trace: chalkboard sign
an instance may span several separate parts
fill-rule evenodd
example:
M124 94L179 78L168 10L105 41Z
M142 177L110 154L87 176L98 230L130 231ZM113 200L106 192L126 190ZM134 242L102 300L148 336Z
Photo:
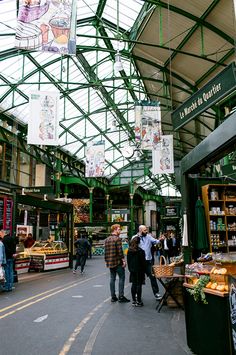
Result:
M9 231L11 234L12 232L12 200L10 199L5 199L5 212L6 210L5 217L5 229Z
M230 311L230 318L231 322L232 334L233 346L234 350L233 354L236 354L236 278L232 276L230 276L229 279L229 293Z

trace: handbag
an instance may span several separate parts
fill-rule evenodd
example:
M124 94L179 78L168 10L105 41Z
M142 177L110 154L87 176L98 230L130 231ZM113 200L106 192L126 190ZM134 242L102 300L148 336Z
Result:
M0 267L0 280L1 284L3 282L5 282L5 271L3 267L1 265Z

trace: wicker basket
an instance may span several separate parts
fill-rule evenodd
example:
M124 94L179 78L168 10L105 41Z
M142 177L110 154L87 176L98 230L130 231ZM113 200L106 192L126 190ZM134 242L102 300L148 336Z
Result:
M174 265L167 265L166 260L166 259L162 254L160 257L160 265L153 265L153 268L152 266L154 276L157 278L165 276L172 276L174 272ZM163 259L165 264L162 264L162 259Z

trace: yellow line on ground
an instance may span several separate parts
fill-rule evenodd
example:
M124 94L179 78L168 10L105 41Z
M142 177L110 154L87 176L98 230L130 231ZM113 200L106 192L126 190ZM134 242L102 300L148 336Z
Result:
M88 321L89 321L96 312L97 311L102 307L104 303L108 301L111 298L107 298L107 299L103 301L95 307L92 311L88 313L86 317L82 319L82 320L71 334L67 341L65 343L63 347L59 353L59 355L65 355L70 351L71 347L79 334Z
M104 303L108 302L111 298L109 297L96 306L92 311L88 313L86 317L82 319L82 320L71 334L67 341L66 341L58 355L67 355L70 350L77 337L83 328L86 324L98 310L102 307ZM99 331L101 328L105 320L109 314L113 307L109 310L110 311L105 313L94 328L85 347L83 355L91 355L93 346ZM129 287L125 284L125 288Z
M86 282L103 275L107 273L102 273L76 283L69 284L69 286L65 287L62 288L57 291L54 290L56 290L62 286L49 290L37 295L31 297L14 304L10 306L4 308L0 310L1 313L5 311L3 310L7 310L15 307L21 304L32 300L33 299L34 299L50 292L52 292L50 294L40 298L34 301L27 303L27 304L17 308L12 311L9 312L4 314L5 315L0 316L0 319L2 319L19 311L32 305L42 301L55 295L62 292L67 290L78 285ZM51 291L56 291L54 292Z
M88 341L87 342L83 352L83 355L91 355L93 350L94 345L99 332L103 325L103 324L111 311L111 308L110 311L103 314L103 315L98 322L94 328L90 336Z

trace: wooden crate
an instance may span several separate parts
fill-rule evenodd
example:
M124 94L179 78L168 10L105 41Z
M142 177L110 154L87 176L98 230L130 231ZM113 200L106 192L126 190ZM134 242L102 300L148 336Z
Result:
M172 293L180 304L183 306L184 305L183 296L183 282L179 280L176 284L174 288L172 289ZM167 306L173 308L178 307L178 306L171 296L168 296L167 301Z

